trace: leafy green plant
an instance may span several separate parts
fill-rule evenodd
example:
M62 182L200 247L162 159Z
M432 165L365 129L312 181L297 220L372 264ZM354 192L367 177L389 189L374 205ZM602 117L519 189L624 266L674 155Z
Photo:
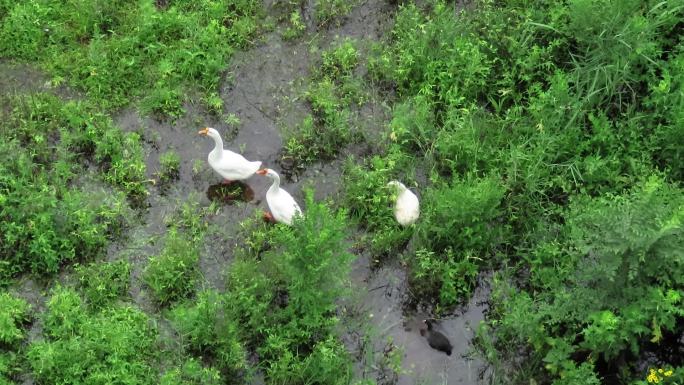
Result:
M9 6L0 31L0 52L3 57L37 61L55 77L65 78L69 84L82 90L104 107L119 108L142 97L141 105L143 110L175 117L181 115L187 87L196 87L211 100L216 93L221 73L235 48L247 46L256 32L262 4L251 0L239 2L204 0L198 3L175 2L165 10L158 9L153 2L133 3L114 1L90 0L59 4L50 4L28 1L18 1Z
M27 355L34 377L42 383L108 383L117 382L124 383L149 384L158 383L153 366L155 359L155 342L156 334L148 317L143 313L131 307L112 307L96 313L89 313L76 292L70 288L57 287L48 302L45 318L45 340L37 340L29 346Z
M299 10L293 10L290 14L288 20L289 25L288 26L283 33L283 38L289 40L295 39L301 37L306 30L306 26L302 19L301 15Z
M334 312L336 307L335 298L343 295L347 276L353 256L345 251L345 231L347 227L344 212L332 212L326 204L314 202L310 190L306 195L305 213L303 218L294 222L292 227L286 226L264 227L255 224L246 228L256 232L250 247L239 254L229 273L225 304L225 312L230 319L235 319L246 338L246 344L256 350L265 369L268 383L281 383L285 381L292 384L319 383L341 384L350 382L350 358L334 332L338 320ZM260 240L267 241L266 247Z
M129 287L131 266L129 262L125 260L119 260L112 262L104 262L94 263L84 266L77 266L76 272L83 295L89 305L95 308L101 308L111 304L116 299L127 295Z
M179 177L180 167L180 157L177 152L172 150L168 150L160 155L159 160L160 165L160 169L158 173L160 180L162 184L167 183Z
M167 234L163 251L160 255L151 257L144 273L144 280L151 289L155 299L161 304L167 304L187 296L194 290L198 275L198 268L199 252L194 243L173 227Z
M283 158L293 163L292 167L295 171L316 160L332 159L348 144L359 138L359 133L351 127L353 115L351 108L352 103L360 104L362 99L359 95L361 92L357 82L353 76L353 72L359 63L359 53L353 40L346 40L335 42L331 48L322 52L320 68L316 69L310 85L305 93L305 97L311 108L311 114L307 115L298 126L286 132Z
M7 292L2 292L0 295L0 343L4 345L12 345L18 342L24 338L24 334L22 330L22 324L26 323L29 319L29 315L30 305L24 300L13 296ZM0 370L0 374L4 372Z
M141 182L145 167L140 144L137 138L129 136L124 140L120 131L112 126L110 121L88 105L73 102L63 103L54 97L42 94L9 98L2 97L11 109L1 111L0 133L2 137L0 175L0 233L2 237L0 244L0 279L5 280L21 272L28 271L41 274L53 274L65 263L98 256L109 241L121 233L127 224L128 208L122 194L105 187L86 187L76 181L79 174L90 175L84 171L93 160L101 168L105 180L129 193L130 197L144 195L146 188Z
M160 379L160 385L219 385L224 383L221 375L219 371L211 367L204 367L196 360L191 358L184 363L182 367L173 369L166 372Z
M172 309L171 314L172 322L182 337L184 342L189 350L204 355L209 354L213 356L217 366L224 371L235 375L246 368L246 353L238 337L239 327L234 319L227 318L222 310L225 305L223 298L217 293L213 291L204 291L199 293L196 300L191 303L184 303Z

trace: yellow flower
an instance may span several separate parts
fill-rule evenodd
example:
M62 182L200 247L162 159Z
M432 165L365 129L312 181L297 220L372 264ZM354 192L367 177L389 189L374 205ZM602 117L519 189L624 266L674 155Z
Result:
M661 367L659 370L658 368L658 373L661 373L661 375L664 371Z
M668 370L664 372L664 375L667 377L672 376L673 372L672 370Z
M647 382L650 383L656 383L656 385L659 381L659 377L657 375L655 370L651 368L647 377Z

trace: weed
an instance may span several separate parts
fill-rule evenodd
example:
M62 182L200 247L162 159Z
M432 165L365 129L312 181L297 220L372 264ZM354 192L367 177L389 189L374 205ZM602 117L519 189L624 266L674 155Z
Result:
M173 180L177 179L179 177L180 169L180 157L176 151L172 150L168 150L160 155L159 160L160 165L160 169L158 173L158 176L162 184L166 184Z
M194 291L195 286L198 276L198 267L199 253L194 243L176 229L172 228L167 235L164 248L161 254L150 258L149 262L144 274L144 280L151 290L154 297L160 304L164 305L185 297Z
M306 30L306 26L302 20L301 13L297 10L293 10L290 14L288 21L289 25L283 33L283 38L287 40L291 40L296 39L302 36Z
M24 339L24 334L22 330L22 325L29 320L29 315L30 305L24 300L13 296L6 292L1 292L0 297L0 344L10 346ZM0 374L2 374L3 370L0 370Z
M219 385L225 383L219 371L211 367L203 367L200 362L191 358L184 363L180 368L176 368L168 371L161 377L160 382L161 385Z
M225 299L227 316L238 321L246 339L247 346L252 346L259 354L269 382L300 384L310 383L345 384L350 381L350 359L343 345L334 335L334 327L338 320L334 315L335 299L344 293L345 282L353 256L346 252L344 244L346 223L344 212L333 213L325 204L314 202L312 192L306 194L306 211L304 217L294 222L292 227L286 226L265 227L252 220L246 227L254 232L251 237L250 246L241 253L229 272L228 287Z
M131 267L129 262L124 260L112 262L106 262L92 263L86 266L77 266L76 271L83 295L89 305L95 308L102 308L110 304L118 298L128 294Z
M157 383L152 366L155 360L155 344L156 332L147 316L143 313L130 307L119 307L109 308L97 313L89 313L76 292L68 288L58 287L53 290L52 295L47 304L48 308L45 318L45 339L33 342L28 348L27 356L34 376L38 381L46 383L109 383L114 382L144 384Z
M216 109L215 97L221 73L235 48L246 46L255 34L261 10L260 3L248 0L237 3L226 1L202 1L196 4L178 2L162 11L149 2L138 3L91 1L48 5L40 2L20 1L8 6L0 33L0 50L2 56L37 61L56 78L65 78L70 85L80 88L101 106L112 108L121 107L141 97L141 110L176 117L181 114L187 87L197 88L206 95L207 105Z

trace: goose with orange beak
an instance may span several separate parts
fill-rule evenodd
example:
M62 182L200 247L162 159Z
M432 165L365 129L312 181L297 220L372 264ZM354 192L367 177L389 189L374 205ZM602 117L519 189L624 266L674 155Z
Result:
M280 187L280 179L278 174L272 169L260 169L255 173L270 178L273 182L266 194L266 199L271 213L265 213L264 218L291 225L295 216L302 215L302 212L299 206L292 196L286 191Z
M208 156L208 163L216 172L224 178L224 183L227 184L234 181L247 179L255 173L261 166L262 161L249 161L241 155L232 151L224 149L222 139L218 131L213 128L208 127L198 131L198 134L210 137L214 140L215 146Z

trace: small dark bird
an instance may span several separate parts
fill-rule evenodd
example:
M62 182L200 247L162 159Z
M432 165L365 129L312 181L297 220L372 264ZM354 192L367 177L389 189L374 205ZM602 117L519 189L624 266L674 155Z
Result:
M427 319L422 321L427 325L427 330L421 330L421 335L426 336L430 347L437 350L445 352L450 357L452 350L452 346L447 337L439 331L433 330L432 325L432 320Z

